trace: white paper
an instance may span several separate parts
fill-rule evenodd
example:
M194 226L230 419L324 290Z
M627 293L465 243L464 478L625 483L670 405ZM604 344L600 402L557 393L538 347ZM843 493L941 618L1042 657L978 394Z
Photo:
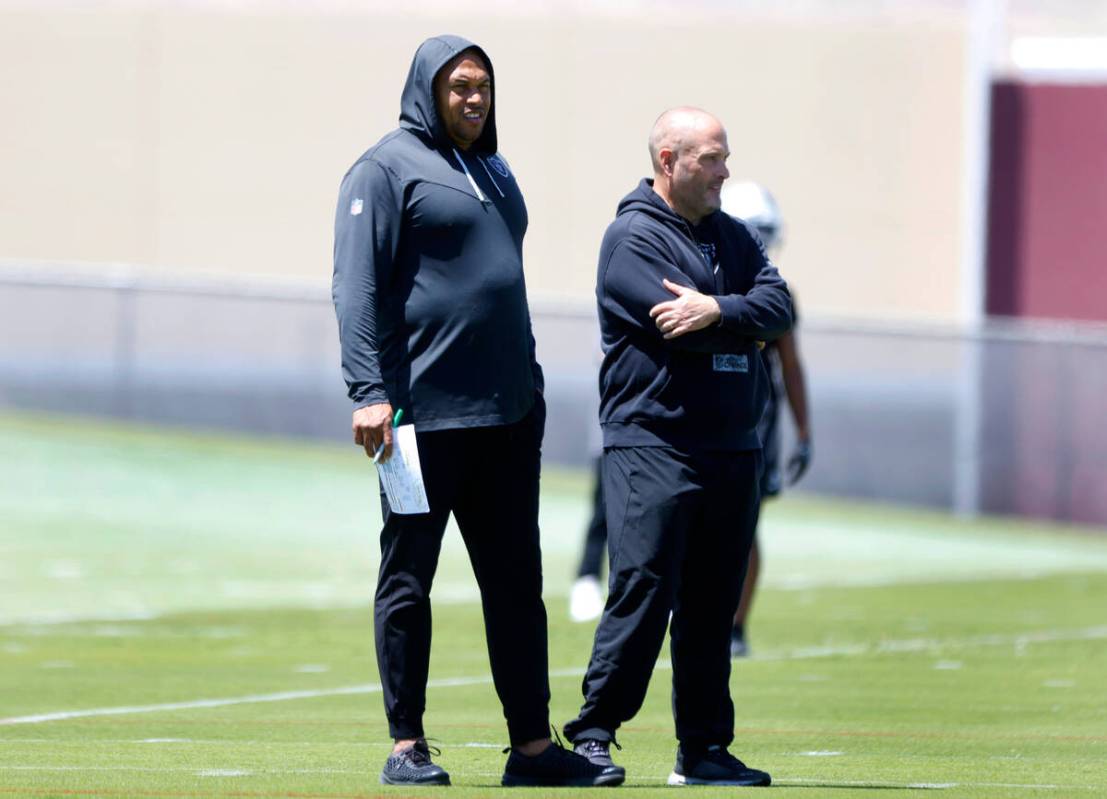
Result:
M429 512L429 506L426 495L422 476L414 425L409 424L393 428L392 454L387 462L377 464L378 473L392 512L399 514L416 514Z

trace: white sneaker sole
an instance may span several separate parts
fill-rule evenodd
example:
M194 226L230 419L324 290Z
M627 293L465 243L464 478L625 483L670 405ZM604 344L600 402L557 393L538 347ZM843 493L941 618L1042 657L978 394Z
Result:
M667 782L671 786L698 785L719 786L758 787L763 783L752 783L747 781L735 780L707 780L694 778L679 774L674 771L669 776Z

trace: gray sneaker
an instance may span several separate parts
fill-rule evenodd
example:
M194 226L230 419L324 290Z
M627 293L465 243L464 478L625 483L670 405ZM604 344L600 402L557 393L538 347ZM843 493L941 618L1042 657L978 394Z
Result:
M685 750L683 745L678 748L675 767L668 779L668 785L768 786L772 783L769 773L747 767L744 763L729 753L725 747L716 745L700 751Z
M418 739L413 746L399 752L390 754L380 775L380 783L394 785L450 785L449 773L431 761L431 754L439 755L440 751L436 748L432 750L424 739Z
M613 743L617 748L621 748L617 743L593 739L583 739L574 745L574 752L582 756L595 765L616 770L625 776L625 769L614 764L610 752L610 747Z

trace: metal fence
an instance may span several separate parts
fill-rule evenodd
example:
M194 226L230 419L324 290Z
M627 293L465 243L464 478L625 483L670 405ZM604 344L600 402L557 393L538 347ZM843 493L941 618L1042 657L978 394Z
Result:
M1107 331L1102 326L1050 325L994 320L973 331L946 326L841 322L806 318L800 337L812 401L816 457L802 490L954 509L968 515L982 512L1026 515L1107 524ZM162 277L125 267L94 271L66 265L0 263L0 407L95 415L196 427L347 440L350 411L339 372L336 326L326 283ZM592 307L532 301L539 356L546 371L549 414L544 456L553 463L585 464L596 450L596 375L598 336Z

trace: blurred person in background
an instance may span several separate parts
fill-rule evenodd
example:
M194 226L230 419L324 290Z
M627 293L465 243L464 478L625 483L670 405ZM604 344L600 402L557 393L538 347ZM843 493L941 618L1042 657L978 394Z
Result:
M601 580L605 558L605 550L607 542L607 531L602 478L602 454L594 458L592 468L592 506L576 577L570 591L569 606L570 619L575 622L586 622L599 618L604 608L605 598Z
M425 40L415 54L402 95L399 128L385 136L353 165L342 181L336 217L333 293L339 325L343 372L353 404L353 438L370 455L388 461L399 410L414 425L429 513L393 513L382 490L381 560L374 607L376 650L393 749L379 778L383 784L448 785L449 773L432 761L423 726L431 637L430 591L448 518L452 511L468 551L480 591L493 681L506 718L511 748L502 779L503 785L584 785L621 783L624 770L596 765L550 741L547 621L543 602L538 520L540 453L545 417L542 371L537 363L522 269L522 244L528 217L521 192L497 145L492 61L481 48L455 35Z
M782 392L786 398L796 430L796 443L786 465L788 484L794 484L804 475L812 458L812 441L805 376L799 352L795 323L792 329L763 348L760 354L770 383L768 402L758 430L763 449L764 467L760 492L762 501L779 495L782 485L780 416ZM722 210L755 228L770 256L775 259L782 243L783 220L776 200L765 187L750 180L727 184L722 193ZM747 573L731 636L731 657L743 657L749 653L746 627L761 568L759 537L756 533L751 548ZM794 307L794 320L799 321Z
M757 429L768 391L756 344L783 335L793 322L788 289L754 234L720 209L729 153L725 129L715 117L699 109L677 107L659 116L648 141L653 174L623 199L600 247L596 292L604 355L600 379L604 455L602 474L610 557L610 595L596 630L593 651L583 683L584 702L579 714L563 728L576 750L598 765L612 764L610 751L617 729L640 710L668 626L671 634L672 706L679 745L670 784L769 785L770 775L745 765L726 750L734 738L734 706L730 696L729 633L738 602L757 517L761 456Z
M593 458L592 471L592 507L576 577L570 592L569 609L570 619L575 622L585 622L598 618L603 611L605 598L601 585L601 575L603 570L607 540L607 533L602 480L602 431L598 422L590 427L589 450Z
M780 459L780 395L785 394L794 420L797 442L787 464L788 484L796 483L808 468L813 453L804 370L800 359L797 333L794 328L764 347L761 356L769 381L768 405L757 429L762 442L765 465L761 485L761 499L774 497L780 493L783 481ZM597 458L594 465L593 503L576 580L570 594L570 616L573 621L584 622L598 618L603 613L604 599L600 580L607 534L601 468L603 458ZM777 202L766 188L750 180L725 184L722 194L723 211L753 227L761 239L771 257L777 254L782 243L783 222ZM738 658L749 653L745 629L760 572L761 559L758 538L755 534L750 554L747 572L731 635L731 655Z

